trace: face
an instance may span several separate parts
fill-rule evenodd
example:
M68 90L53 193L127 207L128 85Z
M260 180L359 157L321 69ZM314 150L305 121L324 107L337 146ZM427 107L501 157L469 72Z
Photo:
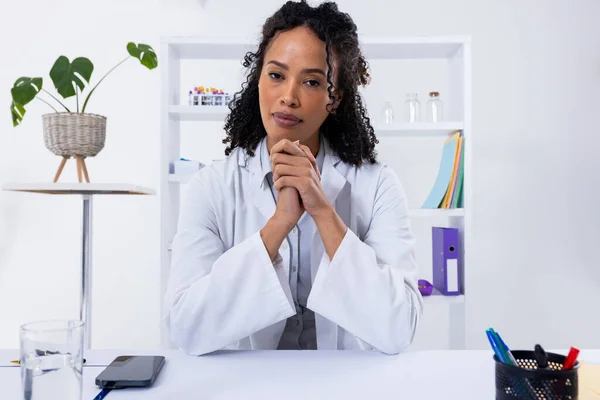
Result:
M327 68L325 44L309 29L304 27L298 27L291 30L278 33L271 42L265 54L263 67L259 81L259 100L262 121L267 133L268 149L282 139L297 140L306 145L315 153L319 140L319 129L329 113L327 106L331 101L328 95L326 78Z

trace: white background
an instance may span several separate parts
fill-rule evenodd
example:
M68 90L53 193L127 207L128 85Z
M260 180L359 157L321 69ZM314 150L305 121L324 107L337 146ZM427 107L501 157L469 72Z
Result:
M596 253L599 235L597 203L600 140L597 125L600 106L597 93L600 88L600 2L593 0L514 0L498 1L468 0L372 1L340 0L340 8L352 14L362 36L471 35L473 66L473 215L469 270L478 286L468 288L468 345L472 348L487 348L484 329L493 325L513 347L529 347L538 342L551 349L576 345L582 348L600 347L600 269ZM56 0L0 2L0 94L5 98L6 110L0 113L0 181L50 181L60 160L43 147L40 115L50 110L41 102L30 104L23 126L12 128L8 108L10 87L19 76L42 76L50 89L49 70L58 55L89 57L95 64L93 83L126 55L125 46L128 41L147 43L159 50L160 35L200 35L256 38L264 20L282 1L209 0L203 10L197 0ZM45 318L74 317L78 316L80 203L76 198L0 193L0 348L18 348L18 325L27 321ZM94 348L153 348L160 344L159 198L98 198L94 205ZM92 181L132 182L158 189L160 70L148 71L131 59L103 82L91 100L88 111L108 115L108 139L103 153L87 162ZM443 315L428 314L417 341L437 335L436 325ZM76 170L70 164L63 174L72 181Z

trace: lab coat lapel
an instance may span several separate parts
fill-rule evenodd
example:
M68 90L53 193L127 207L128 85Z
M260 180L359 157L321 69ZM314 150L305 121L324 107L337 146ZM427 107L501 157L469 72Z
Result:
M340 162L339 158L328 145L327 141L323 140L323 146L326 152L323 162L323 168L321 180L321 184L326 195L330 203L335 206L336 201L341 191L347 182L346 178L338 171L337 167Z
M247 168L250 172L249 181L249 193L251 203L262 213L264 220L259 223L262 224L256 228L260 230L274 214L276 209L276 203L269 185L265 179L265 172L262 167L261 162L261 156L265 153L262 146L266 146L266 138L259 143L256 150L253 158L246 154L240 164ZM282 258L284 267L282 270L286 277L286 281L289 281L289 248L287 252L280 248L278 251ZM291 292L289 287L283 287L284 290L290 299L291 297Z
M350 208L350 196L340 196L341 191L350 189L344 176L338 169L338 165L342 170L346 167L332 151L325 142L325 155L321 180L321 185L330 203L348 227L351 227ZM334 350L338 348L337 344L338 340L338 329L335 323L320 315L315 312L315 317L317 337L317 348L323 350ZM316 228L312 239L311 258L311 276L313 282L325 253L324 246L318 229Z
M250 187L250 200L255 207L261 211L265 218L265 222L272 217L276 209L276 204L269 186L264 177L265 176L261 166L261 157L263 149L262 148L265 144L265 138L259 144L255 152L255 156L251 157L246 154L244 162L250 173L249 181Z
M346 167L344 163L340 163L340 159L328 146L326 141L324 141L324 146L326 150L321 177L321 185L330 203L347 226L351 227L350 196L346 196L338 197L344 189L349 190L347 186L347 181L343 174L337 169ZM314 281L317 271L325 250L323 244L319 231L315 229L312 240L311 254L311 273L312 281Z

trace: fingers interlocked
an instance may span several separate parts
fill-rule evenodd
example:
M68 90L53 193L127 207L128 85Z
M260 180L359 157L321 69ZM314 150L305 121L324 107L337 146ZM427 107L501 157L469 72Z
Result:
M320 174L317 167L316 160L307 146L284 139L273 146L271 150L271 160L273 175L273 181L276 182L283 176L288 176L300 178L304 180L313 180L320 181Z

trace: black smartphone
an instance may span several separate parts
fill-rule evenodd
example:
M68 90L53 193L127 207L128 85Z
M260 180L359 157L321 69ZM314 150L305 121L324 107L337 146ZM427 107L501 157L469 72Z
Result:
M165 356L119 356L112 361L96 378L96 385L104 389L115 389L133 387L144 387L151 386L155 381L165 362Z

